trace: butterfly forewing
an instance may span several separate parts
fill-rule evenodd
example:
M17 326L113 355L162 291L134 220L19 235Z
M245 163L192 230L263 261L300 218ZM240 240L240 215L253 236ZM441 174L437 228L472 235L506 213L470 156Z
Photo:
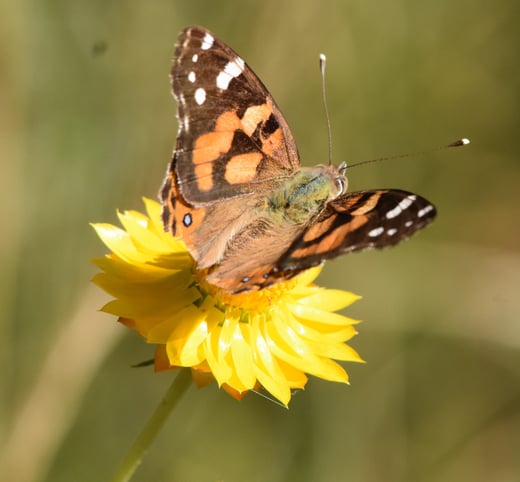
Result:
M172 71L173 92L178 102L179 129L174 164L181 194L187 202L195 206L200 206L267 189L268 184L290 175L299 165L296 146L287 124L264 85L242 59L227 45L202 27L189 27L180 34L176 47Z
M427 200L413 193L393 189L389 190L376 190L348 193L330 203L315 222L304 231L292 244L285 254L281 257L278 268L283 271L287 270L302 269L319 264L324 260L349 252L372 248L380 248L396 244L412 235L417 231L433 221L436 215L435 207Z

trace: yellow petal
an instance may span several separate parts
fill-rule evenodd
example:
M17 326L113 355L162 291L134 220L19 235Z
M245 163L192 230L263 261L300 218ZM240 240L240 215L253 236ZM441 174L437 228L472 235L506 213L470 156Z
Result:
M221 343L220 336L222 330L220 326L216 326L210 333L205 342L205 348L206 360L219 386L227 382L232 376L232 371L231 367L226 361L225 357L221 357L220 344Z
M298 305L307 305L314 308L325 309L330 312L333 311L337 311L350 305L361 298L361 297L352 293L340 290L326 289L320 289L307 296L298 298Z
M343 361L358 362L363 362L363 361L357 352L353 348L346 344L342 343L332 343L328 342L322 343L315 341L308 341L308 343L314 353L319 356Z
M147 332L146 336L148 343L164 344L171 343L171 339L183 338L194 329L200 322L204 320L204 315L195 306L190 304L181 310L160 322L156 322ZM167 346L169 359L172 365L179 365L178 354L171 352L171 348Z
M150 255L158 254L162 252L171 252L170 246L164 243L164 240L157 236L154 232L149 229L148 222L148 218L141 216L137 216L135 212L128 212L119 213L119 218L121 223L131 238L138 251L143 253L147 253Z
M350 339L358 333L353 325L347 325L342 327L337 325L328 325L321 323L317 323L293 316L288 318L287 322L298 335L307 340L312 340L325 343L344 342Z
M148 264L131 264L121 259L114 255L109 255L104 258L98 258L91 261L107 274L125 280L144 283L142 282L153 281L169 276L173 273L177 272L185 268L181 267L175 269L167 268L167 267Z
M131 263L136 261L145 262L147 258L145 255L138 253L128 234L121 229L109 224L103 224L100 223L92 225L106 246L115 254L124 260Z
M309 306L294 304L289 304L287 305L291 312L299 317L316 322L341 326L359 323L359 320L354 320L337 313L333 313L320 309Z

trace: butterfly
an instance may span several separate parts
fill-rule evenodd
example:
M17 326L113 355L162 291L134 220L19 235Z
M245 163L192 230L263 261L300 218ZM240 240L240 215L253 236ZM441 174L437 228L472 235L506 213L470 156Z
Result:
M178 37L171 74L173 93L177 101L179 126L174 154L160 194L163 207L162 216L165 229L183 240L199 269L207 270L206 281L226 291L234 293L261 289L290 278L302 271L344 253L375 247L379 248L396 244L430 223L436 215L434 205L418 195L398 189L380 189L347 193L346 165L320 165L313 167L301 167L296 143L286 121L266 87L239 55L204 27L192 26L183 30Z

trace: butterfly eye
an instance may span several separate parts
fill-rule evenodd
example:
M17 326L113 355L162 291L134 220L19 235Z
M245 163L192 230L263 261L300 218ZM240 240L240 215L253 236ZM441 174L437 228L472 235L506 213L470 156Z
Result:
M339 196L343 194L346 190L346 178L342 177L336 177L335 182L336 186L338 190L337 196Z

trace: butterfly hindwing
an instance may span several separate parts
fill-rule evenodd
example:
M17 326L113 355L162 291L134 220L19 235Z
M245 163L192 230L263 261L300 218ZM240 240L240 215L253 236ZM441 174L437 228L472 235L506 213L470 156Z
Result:
M319 264L324 260L332 258L348 252L394 245L410 236L434 220L436 213L435 207L426 199L403 190L389 189L356 192L344 194L330 203L315 222L298 237L279 261L278 268L283 271L307 268Z
M181 195L191 205L201 206L266 189L266 184L292 174L300 165L295 143L287 124L266 88L244 61L227 45L202 27L190 27L181 32L177 42L171 75L174 94L178 102L179 133L177 138L175 167Z
M424 198L407 191L392 189L347 193L328 204L316 220L306 228L300 230L290 225L279 227L277 233L272 227L269 231L252 233L252 229L245 230L241 236L251 236L251 243L248 249L244 243L241 249L225 258L220 266L208 277L209 281L220 286L229 291L237 292L261 289L283 280L287 280L304 270L345 253L372 248L380 248L393 245L411 236L417 231L433 221L436 215L435 207ZM284 240L292 243L282 256L275 254L283 252Z

